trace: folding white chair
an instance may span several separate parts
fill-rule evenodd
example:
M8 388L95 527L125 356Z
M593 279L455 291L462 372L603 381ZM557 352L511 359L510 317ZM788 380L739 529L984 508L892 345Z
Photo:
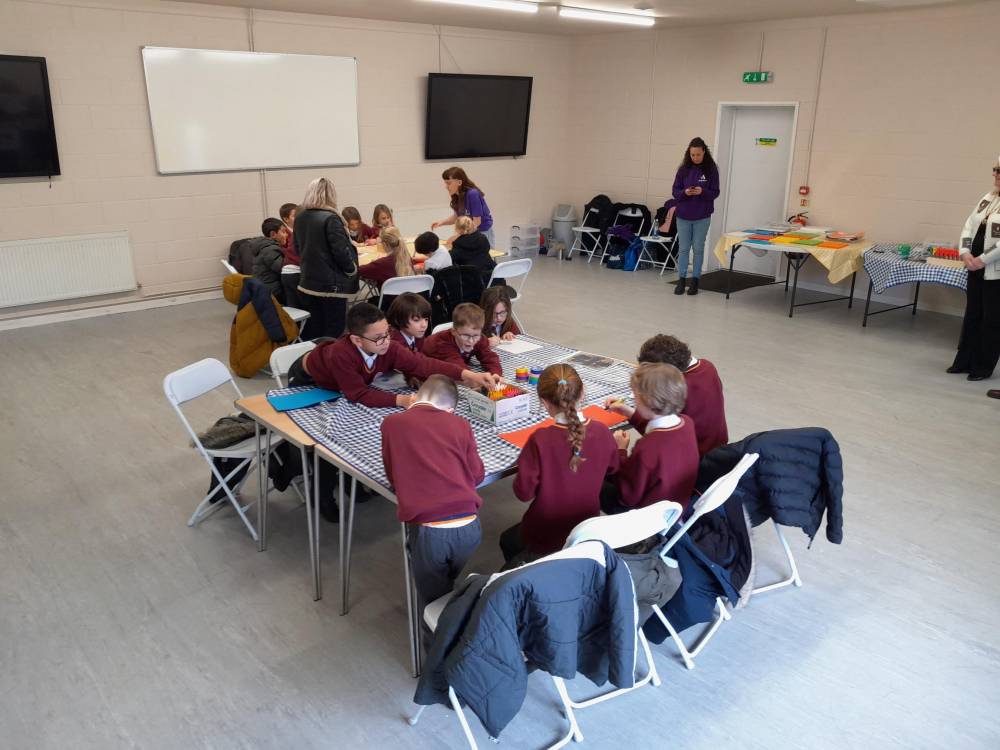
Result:
M432 291L434 283L434 276L421 274L413 276L394 277L385 281L382 286L377 306L381 309L383 301L387 296L396 296L405 292L422 293L428 294Z
M599 211L592 207L584 216L582 224L571 228L574 235L574 240L569 250L568 257L572 257L573 252L588 253L590 257L589 262L592 258L594 253L600 246L604 238L598 226L588 225L588 220L598 221ZM589 237L594 243L593 249L588 250L583 241L585 235Z
M529 257L500 263L495 266L486 288L491 287L495 280L502 279L512 291L511 297L512 307L511 311L514 319L523 333L527 333L526 328L517 316L515 302L523 298L523 291L527 277L532 268L533 262ZM520 279L517 285L513 285L510 281Z
M290 367L298 358L315 348L316 344L311 341L288 344L273 350L269 362L271 372L279 388L288 387L286 378Z
M611 227L618 226L623 220L629 222L634 219L639 218L639 223L637 228L633 227L635 235L641 235L645 227L645 219L641 211L637 208L625 208L619 210L616 215ZM607 254L609 242L607 231L604 237L605 241L601 250L600 261L602 264ZM597 250L596 245L590 253L589 264Z
M675 566L676 562L667 557L670 550L688 531L699 518L719 508L731 497L743 475L758 460L759 454L745 454L730 472L719 478L695 501L689 518L670 538L661 551L661 556L668 565ZM686 646L676 630L666 617L661 608L654 605L653 612L666 629L677 646L687 669L694 669L694 659L702 650L724 621L731 619L731 614L721 597L716 597L718 616L701 635L690 649Z
M801 587L803 583L800 577L795 560L793 556L789 545L778 523L772 519L773 528L782 547L790 570L789 576L781 580L755 588L750 593L757 594L792 585L796 587Z
M452 329L454 324L451 322L447 322L436 325L432 330L432 335L444 330L448 330Z
M305 325L312 314L308 311L293 307L283 306L284 311L288 314L291 319L296 325L298 329L298 335L293 343L301 341Z
M188 522L188 526L194 526L227 504L219 500L212 504L209 499L221 489L256 542L258 538L257 532L247 517L245 512L252 503L242 507L237 495L250 472L259 466L258 444L256 438L251 438L224 449L206 449L203 445L181 409L182 405L206 394L228 383L239 398L243 396L227 367L216 359L207 358L164 376L163 386L166 397L182 422L196 449L209 465L212 474L219 486L208 493L197 507ZM213 458L240 459L240 463L224 478L214 463ZM231 490L227 483L245 468L246 472L235 488ZM281 440L272 441L272 450Z
M605 563L603 546L595 541L581 541L580 543L567 548L515 569L522 572L527 567L570 559L589 558L603 566ZM561 701L564 714L569 723L568 732L560 739L545 750L557 750L567 745L571 741L582 742L583 738L573 710L574 706L567 693L564 681L551 675ZM467 742L471 750L479 750L460 702L453 688L449 686L448 695L450 703L461 725ZM450 593L425 606L423 615L425 624L433 632L436 628L439 619L451 597ZM416 725L426 706L420 706L414 716L407 720L412 727ZM497 579L513 571L508 571L496 575L490 585ZM494 742L500 742L495 738L490 738ZM647 659L650 656L647 647Z
M566 548L591 540L602 541L614 549L628 546L659 534L665 537L682 516L683 509L680 504L670 501L661 501L646 507L611 516L598 516L581 522L570 533L566 542ZM574 709L582 709L632 691L650 683L657 688L661 684L647 639L642 631L642 623L637 623L638 628L637 637L647 660L647 673L641 678L637 678L633 687L617 689L583 701L574 701L567 698ZM562 682L561 678L553 677L558 682Z
M220 261L226 270L230 274L239 274L236 268L232 265L225 259L220 259Z
M653 234L640 237L642 248L636 266L637 272L643 263L647 263L655 268L660 267L660 277L666 271L669 266L676 270L677 262L677 235L660 235L655 228ZM658 245L665 253L664 261L657 261L651 251L649 245Z

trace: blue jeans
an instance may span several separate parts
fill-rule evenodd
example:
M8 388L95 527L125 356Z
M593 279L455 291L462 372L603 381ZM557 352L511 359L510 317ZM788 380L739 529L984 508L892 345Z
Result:
M704 254L704 248L711 218L708 217L697 221L690 221L678 218L676 223L679 247L678 262L678 268L681 278L687 277L689 254L692 248L694 249L693 278L697 279L701 276Z
M494 227L492 226L483 233L487 238L489 240L491 249L496 249L496 244L494 231Z

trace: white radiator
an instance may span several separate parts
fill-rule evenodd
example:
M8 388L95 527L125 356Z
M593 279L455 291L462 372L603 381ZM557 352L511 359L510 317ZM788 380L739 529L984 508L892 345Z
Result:
M134 290L137 286L132 256L127 231L79 236L0 242L0 308L18 306L50 301L95 296Z

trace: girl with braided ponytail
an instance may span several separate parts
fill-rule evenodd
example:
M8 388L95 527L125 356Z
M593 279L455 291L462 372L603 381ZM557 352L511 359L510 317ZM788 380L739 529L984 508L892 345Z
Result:
M518 500L531 503L521 522L501 534L500 543L508 568L538 558L562 548L570 531L580 522L600 514L600 491L605 478L618 470L619 454L613 436L605 425L585 419L579 410L583 395L583 383L574 368L564 363L548 366L541 374L537 388L538 399L556 423L533 432L522 451L513 488Z

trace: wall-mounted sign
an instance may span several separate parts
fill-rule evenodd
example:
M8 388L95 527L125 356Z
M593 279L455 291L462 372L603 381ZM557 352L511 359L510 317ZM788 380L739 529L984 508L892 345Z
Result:
M773 81L773 73L769 71L750 71L742 73L742 83L767 83Z
M759 137L754 139L757 146L773 147L777 145L777 138L765 137Z

